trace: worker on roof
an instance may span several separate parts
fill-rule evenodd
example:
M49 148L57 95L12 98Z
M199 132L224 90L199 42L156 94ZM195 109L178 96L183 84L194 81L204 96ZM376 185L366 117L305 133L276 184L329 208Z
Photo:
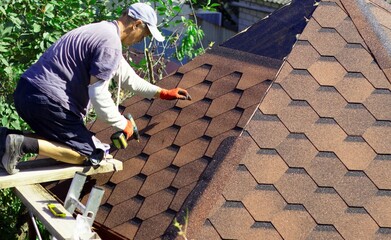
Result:
M122 87L148 98L153 98L157 97L168 100L179 99L190 99L189 93L185 89L178 88L167 90L149 83L137 75L127 62L122 55L122 45L129 46L138 42L151 35L155 40L162 42L164 38L157 27L157 17L154 9L144 3L135 3L125 10L120 18L113 22L104 21L79 27L65 34L56 42L21 76L14 94L15 107L18 113L30 126L40 138L34 138L23 135L21 131L8 129L4 127L0 127L0 154L1 164L10 175L18 172L17 163L25 153L35 153L61 161L73 164L85 164L98 165L104 155L104 146L86 127L82 119L87 113L87 105L91 102L99 119L103 120L118 130L122 130L128 139L133 135L133 124L121 114L111 97L109 90L109 83L112 78L122 83Z

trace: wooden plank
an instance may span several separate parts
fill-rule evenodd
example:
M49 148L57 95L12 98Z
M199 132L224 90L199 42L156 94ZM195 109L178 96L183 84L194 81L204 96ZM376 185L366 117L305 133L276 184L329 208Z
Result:
M50 159L39 159L30 161L21 162L17 165L20 170L21 171L13 175L8 175L8 173L3 169L0 170L0 189L32 184L46 182L54 181L73 178L76 171L77 172L81 172L87 175L91 175L100 173L104 173L122 170L123 166L121 161L113 159L102 160L99 166L82 166L74 165L58 162L54 160Z
M35 184L33 185L27 185L15 187L15 191L16 195L20 198L23 203L29 210L33 212L34 216L38 218L43 224L48 231L57 239L72 239L73 231L76 227L76 219L59 203L55 199L51 194L39 184ZM58 208L66 213L66 217L60 218L53 216L47 206L50 203L55 204Z

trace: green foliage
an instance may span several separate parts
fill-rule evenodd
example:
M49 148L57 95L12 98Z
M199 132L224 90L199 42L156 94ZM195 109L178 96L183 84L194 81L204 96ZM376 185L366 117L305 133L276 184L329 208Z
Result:
M81 25L105 19L112 19L117 16L117 11L108 11L108 9L102 0L68 0L64 1L50 0L2 0L0 4L0 78L2 82L0 94L10 94L20 76L31 64L35 62L44 51L62 35L66 32Z
M11 239L9 240L15 239L19 229L17 227L18 223L17 220L17 216L19 216L23 210L23 206L18 198L14 194L11 189L2 189L0 192L0 233L2 239Z
M196 44L200 42L200 38L201 40L204 36L204 33L202 29L201 29L191 20L187 19L184 17L182 17L182 23L184 24L186 31L185 29L181 43L177 48L176 55L175 55L178 60L182 60L186 57L192 58L204 52L204 51L203 47L195 48Z
M6 101L5 97L0 97L0 110L1 126L4 126L8 128L20 130L25 130L29 129L29 127L19 116L16 112L14 105L11 103Z
M186 214L183 219L184 221L184 223L182 224L175 218L173 222L173 226L178 229L178 236L182 237L184 240L188 240L187 232L188 224L189 215L188 210L186 210Z

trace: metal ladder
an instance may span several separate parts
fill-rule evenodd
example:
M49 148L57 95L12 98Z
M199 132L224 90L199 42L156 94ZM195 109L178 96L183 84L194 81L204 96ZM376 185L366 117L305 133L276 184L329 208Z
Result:
M69 189L64 203L64 207L69 213L73 214L77 208L82 214L82 216L86 218L90 228L92 227L94 221L102 199L104 194L104 189L96 186L93 187L89 197L87 201L86 205L84 205L78 200L80 196L82 190L88 176L80 172L76 172ZM29 210L30 217L36 231L38 239L43 240L38 229L33 213ZM53 236L52 238L54 240L56 239Z

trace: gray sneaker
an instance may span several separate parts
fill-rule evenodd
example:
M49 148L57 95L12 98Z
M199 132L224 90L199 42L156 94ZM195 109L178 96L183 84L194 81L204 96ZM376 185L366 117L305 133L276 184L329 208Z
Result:
M17 164L21 158L22 157L21 150L21 145L24 139L24 135L10 134L6 137L5 151L1 161L2 161L2 164L6 171L10 174L14 174L20 171L16 168Z
M7 134L7 128L5 127L0 127L0 158L1 160L3 156L5 151L6 138ZM1 165L0 163L0 167L2 167Z

